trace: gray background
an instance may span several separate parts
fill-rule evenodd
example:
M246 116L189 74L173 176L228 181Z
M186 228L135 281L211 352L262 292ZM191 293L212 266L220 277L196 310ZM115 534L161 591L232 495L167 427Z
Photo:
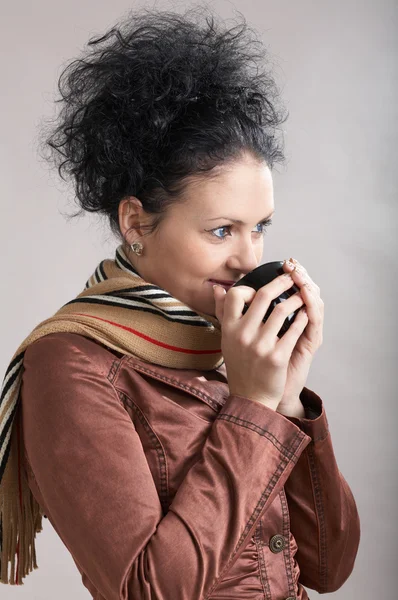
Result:
M337 600L392 598L396 597L397 539L396 346L393 337L397 269L397 217L395 188L397 184L397 3L390 0L367 1L343 0L252 0L216 1L217 14L225 18L233 17L236 8L260 33L275 59L275 73L291 116L284 125L287 163L274 172L276 215L265 239L263 262L295 256L320 287L325 306L324 341L313 362L307 385L324 399L337 461L356 498L362 525L361 543L353 573L343 587L332 595ZM5 269L0 300L2 317L0 359L1 379L15 349L34 327L79 293L98 261L114 254L115 242L105 222L91 215L69 222L62 216L77 208L71 204L72 192L41 164L35 148L39 119L54 114L53 96L61 66L78 53L90 36L104 31L134 5L122 0L100 3L93 0L71 0L67 3L41 0L25 1L14 4L4 1L1 7L1 171L0 251ZM58 600L90 598L70 555L45 518L43 531L35 537L39 568L28 575L23 586L1 586L1 599ZM160 2L149 5L181 12L192 3ZM309 590L311 600L320 595Z

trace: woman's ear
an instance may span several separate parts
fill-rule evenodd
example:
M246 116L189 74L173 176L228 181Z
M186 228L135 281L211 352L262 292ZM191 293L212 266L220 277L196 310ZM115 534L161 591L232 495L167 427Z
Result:
M128 197L123 199L119 204L118 210L119 220L119 228L124 238L126 233L132 230L136 231L140 238L143 234L142 228L149 216L144 210L141 201L137 198L133 196Z

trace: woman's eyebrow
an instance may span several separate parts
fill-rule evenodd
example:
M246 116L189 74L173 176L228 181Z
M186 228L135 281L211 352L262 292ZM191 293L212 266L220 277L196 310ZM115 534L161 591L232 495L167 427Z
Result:
M234 219L230 217L224 216L220 216L210 219L206 219L209 221L224 219L225 220L229 220L233 222L234 223L241 224L245 224L244 222L238 219ZM258 222L266 221L266 220L271 218L274 215L275 211L274 211L259 221Z

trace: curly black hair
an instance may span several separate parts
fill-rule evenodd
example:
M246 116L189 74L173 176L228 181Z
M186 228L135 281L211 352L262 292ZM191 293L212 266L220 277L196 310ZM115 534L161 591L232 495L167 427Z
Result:
M275 163L284 161L283 142L277 136L278 127L288 116L281 105L279 91L265 61L267 51L244 20L230 29L211 15L200 21L201 10L197 7L182 14L144 9L131 13L100 37L90 38L85 54L67 65L59 77L58 86L62 108L49 130L44 130L43 153L45 160L56 166L64 182L66 175L73 179L76 197L81 208L74 216L81 214L83 210L108 216L112 232L121 239L118 212L120 200L133 195L141 201L145 212L155 215L147 233L151 233L158 227L169 204L182 199L186 184L202 174L217 176L217 167L238 159L248 152L259 162L264 161L272 169Z

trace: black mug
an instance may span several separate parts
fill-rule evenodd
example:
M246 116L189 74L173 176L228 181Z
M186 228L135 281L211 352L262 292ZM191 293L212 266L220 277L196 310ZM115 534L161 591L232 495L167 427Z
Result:
M245 285L256 290L256 291L277 277L285 273L283 266L284 261L276 261L263 264L251 271L231 286L234 287L241 285ZM292 295L300 291L299 287L292 283L292 287L282 292L277 298L273 299L262 321L265 323L275 306L279 303L287 299ZM301 307L297 309L286 318L278 334L279 339L287 331L294 320ZM242 314L245 314L249 307L245 302Z

